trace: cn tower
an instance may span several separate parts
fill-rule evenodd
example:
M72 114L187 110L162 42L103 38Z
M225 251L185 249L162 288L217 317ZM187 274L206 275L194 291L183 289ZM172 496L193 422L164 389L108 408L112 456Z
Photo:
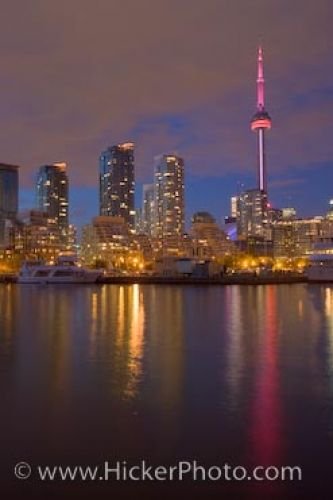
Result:
M271 129L271 119L265 108L264 95L264 79L263 56L263 51L262 47L258 47L257 72L257 110L251 121L251 130L257 132L257 156L258 186L259 190L267 194L266 160L265 155L265 131Z

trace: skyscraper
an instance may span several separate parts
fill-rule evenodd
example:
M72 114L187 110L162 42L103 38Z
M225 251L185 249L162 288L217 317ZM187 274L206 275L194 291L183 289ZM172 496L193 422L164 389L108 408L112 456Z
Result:
M41 166L38 173L36 186L37 196L37 204L39 210L46 213L50 218L54 218L60 229L66 232L68 227L68 208L69 204L68 199L68 184L67 167L66 163L53 163L55 164Z
M161 241L164 247L169 245L176 248L183 236L185 223L184 185L184 163L183 159L175 155L163 155L156 158L155 173L154 200L154 236Z
M100 215L122 216L130 229L134 231L135 223L135 208L134 197L135 183L134 160L134 143L130 142L126 142L110 147L100 155L99 163L100 173Z
M143 184L142 208L142 228L144 233L150 236L153 234L154 216L154 184Z
M237 215L237 233L240 240L246 240L250 238L265 238L266 234L267 216L267 197L264 191L256 189L245 190L238 198Z
M14 222L16 218L18 209L18 167L17 166L0 163L0 245L4 244L6 219L7 220Z
M257 69L257 110L251 121L251 130L257 132L257 161L258 183L258 189L263 192L267 193L266 157L265 152L265 131L271 129L271 119L265 108L264 93L264 81L263 58L263 51L260 46L258 50Z

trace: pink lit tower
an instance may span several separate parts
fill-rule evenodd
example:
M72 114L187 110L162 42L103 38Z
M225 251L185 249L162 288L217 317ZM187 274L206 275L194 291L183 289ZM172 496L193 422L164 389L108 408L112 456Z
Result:
M271 129L271 119L265 108L264 97L264 81L263 58L263 51L262 47L258 47L257 72L257 110L251 121L251 130L257 132L257 146L258 178L258 187L261 192L267 193L266 161L265 154L265 131Z

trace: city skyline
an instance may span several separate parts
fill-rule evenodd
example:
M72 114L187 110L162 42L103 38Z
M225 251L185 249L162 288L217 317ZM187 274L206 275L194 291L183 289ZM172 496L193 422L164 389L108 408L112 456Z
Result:
M151 29L145 22L142 12L131 4L129 37L117 32L117 45L104 36L103 26L111 9L113 18L129 12L127 3L110 7L109 2L100 2L96 12L88 5L78 10L75 0L66 6L66 18L62 13L62 3L37 5L27 10L23 5L17 19L17 37L11 43L5 29L0 37L5 37L2 71L2 109L5 126L1 135L2 161L21 165L21 208L29 208L32 204L35 168L48 162L63 161L68 162L71 185L72 222L82 224L98 212L97 156L106 146L131 138L136 144L137 206L143 182L150 182L154 155L176 152L186 160L186 200L188 217L197 210L207 209L219 220L228 213L230 196L236 194L238 182L251 189L255 184L255 138L248 128L255 102L256 50L261 43L265 51L265 72L270 112L274 118L274 128L270 133L268 149L270 198L274 206L294 205L303 216L325 212L331 194L333 152L329 134L333 118L333 95L332 72L329 64L332 48L329 23L331 6L323 0L317 4L295 1L292 7L284 1L265 2L257 0L250 6L211 1L203 7L201 2L191 2L191 9L174 3L175 10L159 1L149 8ZM174 36L172 40L159 32L159 47L155 48L157 20L172 22ZM48 36L46 45L42 40L43 33L52 34L51 26L57 26L57 37ZM134 40L140 38L140 57L136 57ZM4 13L4 22L15 14L9 6ZM75 29L69 22L75 14ZM202 36L196 35L199 24Z
M4 500L178 499L183 500L325 500L332 496L331 458L333 453L333 74L333 0L13 0L1 3L0 64L0 309L1 481Z

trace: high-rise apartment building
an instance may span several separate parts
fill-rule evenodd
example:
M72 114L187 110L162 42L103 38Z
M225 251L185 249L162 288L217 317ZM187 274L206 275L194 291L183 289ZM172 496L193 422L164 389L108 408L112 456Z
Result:
M245 240L249 238L265 238L266 234L267 218L267 196L265 192L259 189L251 189L245 191L238 196L237 219L237 232L239 240Z
M0 163L0 245L5 245L5 231L6 221L14 222L16 218L18 209L18 167L17 166Z
M142 227L143 233L149 235L147 236L152 236L153 232L154 222L154 184L143 184L142 208Z
M110 216L123 217L131 230L135 229L135 202L134 198L135 186L134 155L134 143L130 142L126 142L110 147L100 155L99 163L100 193L99 201L100 207L100 215L105 216Z
M177 250L184 233L185 223L184 181L184 160L178 156L165 154L156 158L155 171L154 198L154 235L162 244L163 248L172 247Z
M65 233L67 232L69 220L69 195L68 197L69 184L67 172L67 164L62 162L63 163L55 163L51 165L45 165L40 167L38 173L36 186L37 196L37 201L38 209L46 214L51 218L55 220L61 230Z

